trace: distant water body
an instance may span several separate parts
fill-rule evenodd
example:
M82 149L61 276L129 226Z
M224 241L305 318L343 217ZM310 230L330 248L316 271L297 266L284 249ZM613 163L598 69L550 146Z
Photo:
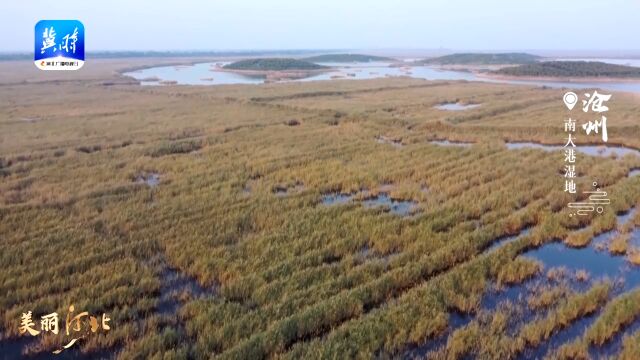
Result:
M339 79L368 79L403 76L421 79L434 80L460 80L529 85L534 86L545 86L555 88L571 88L575 89L598 88L607 90L640 93L640 82L611 81L601 82L579 82L528 80L513 80L491 79L480 77L470 72L445 70L429 66L413 66L408 62L403 66L390 66L392 63L380 62L358 63L321 63L333 68L331 71L291 81L327 81ZM216 71L216 64L225 65L224 61L215 63L203 63L187 66L161 66L125 73L124 75L130 76L140 81L142 85L157 85L170 84L193 85L255 84L265 83L264 77L243 75L230 72ZM640 60L634 59L556 59L560 60L573 60L596 61L640 67Z

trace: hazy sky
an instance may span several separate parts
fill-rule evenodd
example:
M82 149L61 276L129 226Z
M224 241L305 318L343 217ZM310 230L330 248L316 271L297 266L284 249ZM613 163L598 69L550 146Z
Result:
M33 49L34 25L40 19L79 19L85 26L87 50L159 50L328 49L432 49L441 47L451 49L551 49L564 50L587 49L600 50L621 49L640 50L640 0L634 0L409 0L368 1L326 0L312 2L307 0L201 1L192 0L166 1L113 0L100 1L3 0L0 6L0 32L4 35L0 51L29 51Z

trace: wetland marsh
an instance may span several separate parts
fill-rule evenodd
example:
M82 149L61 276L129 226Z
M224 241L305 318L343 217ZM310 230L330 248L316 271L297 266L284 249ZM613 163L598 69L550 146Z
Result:
M35 344L25 344L16 325L22 311L63 313L67 304L111 314L112 331L77 343L76 352L86 358L266 359L335 358L563 358L611 356L640 357L636 343L640 336L640 268L638 264L640 209L640 98L634 93L615 92L610 104L609 147L586 145L579 167L583 179L597 178L612 199L603 215L568 217L565 205L574 199L563 191L562 160L545 145L563 142L564 90L534 86L403 77L253 84L143 86L119 75L127 64L106 61L62 81L55 75L33 84L30 70L8 62L0 63L0 70L13 75L0 83L0 221L0 313L2 334L0 345L41 357L62 344L60 337L38 337ZM482 104L462 111L439 110L441 104ZM152 60L137 61L135 65L155 67Z

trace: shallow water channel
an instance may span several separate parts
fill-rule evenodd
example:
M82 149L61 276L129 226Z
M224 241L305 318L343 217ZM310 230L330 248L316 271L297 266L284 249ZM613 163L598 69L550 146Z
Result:
M633 155L640 156L640 150L628 147L611 145L577 145L574 149L580 153L596 157L611 157L613 156L619 158L629 154ZM508 150L531 149L538 149L551 152L558 151L562 151L565 149L563 145L550 145L531 142L508 142L504 144ZM458 142L446 140L433 140L428 143L441 146L467 147L471 146L475 143L463 142ZM640 169L635 169L631 171L630 176L635 176L640 174Z
M442 104L435 106L436 109L450 111L462 111L476 108L480 106L480 104L472 104L450 103L444 103L446 104Z
M381 207L395 215L402 216L408 216L413 214L417 209L417 203L409 200L400 200L391 198L388 193L380 192L378 195L365 198L365 199L357 201L357 202L362 204L365 208L374 208ZM351 202L356 202L354 194L331 193L323 195L322 200L322 204L326 206L330 206L350 203Z
M610 280L614 285L611 299L640 286L640 266L633 265L623 256L612 256L601 244L606 243L618 233L615 229L594 237L589 245L583 248L570 248L559 242L552 242L526 252L521 255L539 261L544 268L541 274L518 285L498 287L492 284L481 300L481 312L490 312L508 304L515 305L520 311L508 326L508 333L514 336L519 327L537 318L546 316L546 310L532 310L527 303L527 299L536 295L541 288L564 285L568 289L579 292L587 291L594 284L603 280ZM581 336L600 314L600 310L594 313L579 319L553 334L550 338L534 348L527 348L518 358L532 359L543 358L556 348ZM449 330L441 336L431 340L420 346L414 346L404 353L404 358L424 357L444 346L452 332L466 325L475 318L476 314L463 314L451 312ZM640 319L637 319L613 337L610 341L599 347L591 346L589 350L592 357L597 358L615 356L620 349L624 335L633 333L640 328ZM527 234L530 230L524 229L520 234L499 239L484 252L491 252ZM631 233L630 246L640 247L640 228L635 228ZM636 209L617 216L617 222L619 226L629 222ZM580 278L577 274L584 271L588 274L586 278ZM548 277L550 269L558 275Z

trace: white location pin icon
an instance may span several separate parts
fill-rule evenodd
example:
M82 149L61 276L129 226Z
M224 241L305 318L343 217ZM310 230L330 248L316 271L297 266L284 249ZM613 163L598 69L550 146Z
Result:
M563 98L565 104L569 110L572 110L576 104L578 99L577 95L573 92L566 92Z

